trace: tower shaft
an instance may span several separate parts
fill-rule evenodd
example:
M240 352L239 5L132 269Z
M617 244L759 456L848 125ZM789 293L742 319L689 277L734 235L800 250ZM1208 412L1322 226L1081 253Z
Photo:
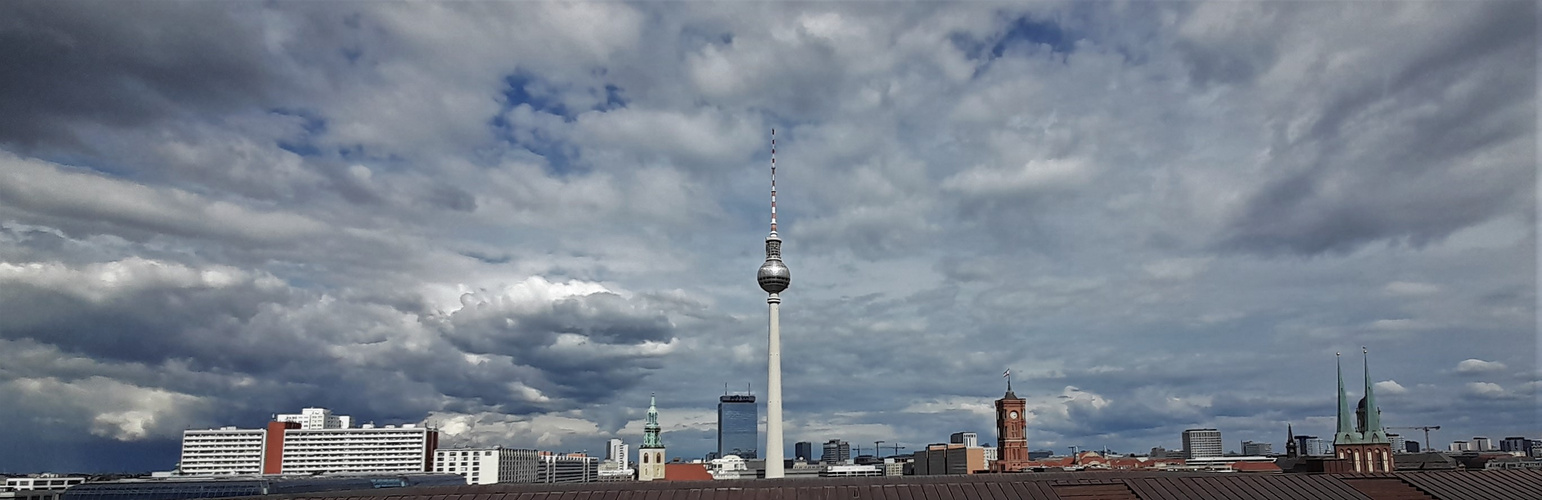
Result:
M768 296L768 311L769 315L768 330L768 352L767 443L765 453L765 478L784 478L783 445L781 367L779 312L780 300L778 294L773 293Z

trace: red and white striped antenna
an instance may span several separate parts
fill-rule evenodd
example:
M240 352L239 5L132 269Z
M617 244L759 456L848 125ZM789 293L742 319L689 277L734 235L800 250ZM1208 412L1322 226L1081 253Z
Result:
M770 165L771 171L771 215L770 226L772 235L777 232L776 193L776 184L775 180L776 166L775 155L776 149L775 134L774 127L771 130L771 161Z

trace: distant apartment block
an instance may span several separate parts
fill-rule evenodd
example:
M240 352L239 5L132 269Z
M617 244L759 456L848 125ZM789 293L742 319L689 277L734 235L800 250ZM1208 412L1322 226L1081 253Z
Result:
M1265 456L1273 454L1272 449L1272 443L1260 443L1249 441L1244 441L1242 444L1242 454L1248 456Z
M796 442L795 447L794 460L801 462L810 462L814 461L812 454L812 442Z
M1222 456L1222 440L1220 431L1216 429L1189 429L1182 432L1182 440L1185 454L1185 458L1193 458L1216 457Z
M1406 449L1406 439L1398 434L1391 434L1387 434L1387 438L1390 444L1392 451L1399 454L1404 453Z
M1308 436L1309 439L1305 440L1303 449L1306 456L1330 456L1334 454L1332 442L1312 436Z
M826 442L823 446L823 452L821 458L821 462L828 464L846 464L851 462L851 455L849 442L833 439Z
M300 414L279 414L274 416L274 421L299 423L301 430L351 428L353 423L351 416L335 415L327 408L304 408Z

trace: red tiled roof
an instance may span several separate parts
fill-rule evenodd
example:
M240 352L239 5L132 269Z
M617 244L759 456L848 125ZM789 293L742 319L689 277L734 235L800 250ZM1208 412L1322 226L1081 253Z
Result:
M665 475L664 480L671 481L690 481L715 480L709 472L704 464L694 463L667 463L665 466Z
M1272 462L1252 462L1241 461L1230 464L1234 470L1244 472L1283 472L1281 468L1276 464Z

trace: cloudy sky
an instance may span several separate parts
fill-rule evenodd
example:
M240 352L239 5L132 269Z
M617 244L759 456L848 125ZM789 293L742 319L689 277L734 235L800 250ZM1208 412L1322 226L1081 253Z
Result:
M657 393L669 454L692 459L713 449L716 396L765 383L765 301L754 281L767 229L769 130L777 129L781 228L793 281L782 305L787 441L897 442L912 449L966 429L994 441L990 403L1004 392L1003 369L1030 404L1032 449L1179 447L1183 428L1218 427L1231 451L1244 439L1283 444L1287 422L1300 434L1332 435L1335 352L1344 351L1352 397L1359 398L1360 346L1368 346L1384 422L1394 426L1439 425L1437 445L1478 435L1540 437L1537 314L1538 7L1533 2L993 3L690 3L76 2L0 1L0 449L0 472L169 470L177 460L182 429L260 425L271 415L319 405L378 424L427 421L443 429L445 443L598 451L611 436L637 444L649 393Z

